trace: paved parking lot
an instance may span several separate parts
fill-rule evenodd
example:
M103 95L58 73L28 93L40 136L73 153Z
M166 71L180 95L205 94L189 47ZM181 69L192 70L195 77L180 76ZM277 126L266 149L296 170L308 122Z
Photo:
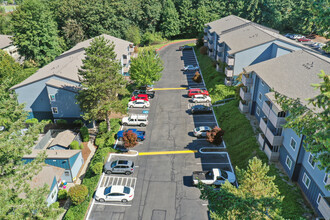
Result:
M192 172L220 168L232 171L228 155L224 153L218 154L203 154L199 152L199 148L212 146L203 138L197 138L192 135L192 131L195 127L205 125L212 127L216 125L213 114L197 115L191 115L188 110L190 102L185 89L165 89L169 88L180 88L195 85L190 79L194 73L181 71L185 65L193 65L197 64L192 52L176 50L183 44L173 44L160 51L160 56L164 62L163 77L154 88L164 88L164 90L156 91L155 98L150 100L151 108L143 109L130 109L129 113L142 113L144 109L148 111L149 124L146 128L126 126L122 129L135 128L146 131L146 139L133 149L142 152L148 152L152 155L141 155L136 157L112 156L110 160L123 159L133 160L136 166L135 172L130 176L115 174L103 175L100 185L108 185L113 183L126 184L133 184L135 191L134 201L127 203L94 203L87 219L116 219L141 220L150 219L155 220L190 219L209 219L207 201L199 200L200 190L192 186ZM156 153L167 151L166 155ZM203 87L202 83L196 86Z

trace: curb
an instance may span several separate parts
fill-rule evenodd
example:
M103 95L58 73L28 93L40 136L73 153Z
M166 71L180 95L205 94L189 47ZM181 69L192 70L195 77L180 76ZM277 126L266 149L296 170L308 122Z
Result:
M183 40L169 43L165 45L164 45L161 47L155 50L157 51L157 52L164 48L165 47L173 44L185 42L194 40L198 40L196 39L191 39L187 40Z
M130 150L126 153L119 153L121 154L117 153L112 153L109 155L119 156L123 156L134 157L139 155L138 151L134 150ZM128 154L128 152L131 152L135 154Z

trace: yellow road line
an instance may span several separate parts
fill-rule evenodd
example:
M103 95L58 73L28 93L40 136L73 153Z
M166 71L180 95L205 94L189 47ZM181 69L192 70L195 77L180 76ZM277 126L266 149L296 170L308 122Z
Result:
M160 155L175 154L180 154L195 153L198 151L196 150L186 150L184 151L167 151L151 152L140 152L139 155Z
M152 90L185 90L188 88L182 87L178 88L155 88Z

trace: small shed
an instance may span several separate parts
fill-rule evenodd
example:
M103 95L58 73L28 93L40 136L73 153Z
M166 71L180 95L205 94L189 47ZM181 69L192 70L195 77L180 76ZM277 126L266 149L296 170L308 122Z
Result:
M79 143L80 145L80 138L79 138L77 133L70 130L66 130L57 134L57 135L49 146L48 149L53 150L64 150L69 149L69 147L72 142L72 141L77 140Z

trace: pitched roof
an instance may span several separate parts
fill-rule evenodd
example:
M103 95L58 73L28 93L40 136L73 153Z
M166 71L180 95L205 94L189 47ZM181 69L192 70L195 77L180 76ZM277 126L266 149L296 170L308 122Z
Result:
M54 79L50 79L50 80L46 82L46 85L52 86L58 88L68 90L74 92L78 92L76 91L80 90L80 87L73 84L58 80Z
M7 35L0 35L0 49L3 49L11 45L12 42L11 37L13 36Z
M53 76L57 76L61 78L68 79L75 82L79 82L78 70L82 65L82 61L85 57L85 48L89 47L91 42L94 38L78 43L76 46L65 52L59 56L53 61L40 69L34 74L22 82L12 87L11 89L15 89L33 82ZM104 34L100 36L102 36L106 39L114 42L115 46L114 50L117 56L117 59L120 59L123 54L128 54L128 46L133 43L127 41Z
M222 32L247 23L251 21L246 20L234 15L230 15L225 17L214 21L206 24L207 25L211 28L210 31L212 32L216 32L217 34L221 34Z
M66 130L57 134L56 136L50 145L50 147L57 145L62 146L68 148L72 141L73 141L77 134L74 132L70 130Z
M50 188L52 184L54 177L55 176L58 181L63 174L65 170L65 169L49 165L45 165L41 168L43 169L35 176L32 179L29 183L32 189L35 188L44 186L46 183Z
M304 50L300 50L253 65L243 68L247 72L255 72L269 87L282 94L294 99L299 98L303 104L307 104L306 99L314 97L319 94L319 91L314 89L310 84L316 84L322 81L318 76L321 70L325 71L330 69L330 59L326 57Z
M76 154L82 151L80 150L46 150L47 159L53 158L56 159L65 159L70 158ZM23 156L23 159L32 158L36 158L36 156L40 153L44 151L44 150L33 149L31 153L31 154Z

